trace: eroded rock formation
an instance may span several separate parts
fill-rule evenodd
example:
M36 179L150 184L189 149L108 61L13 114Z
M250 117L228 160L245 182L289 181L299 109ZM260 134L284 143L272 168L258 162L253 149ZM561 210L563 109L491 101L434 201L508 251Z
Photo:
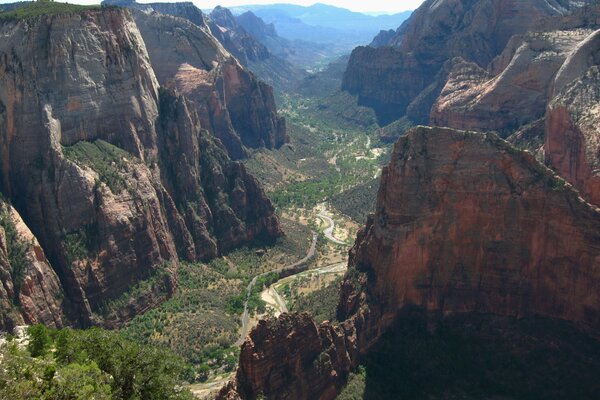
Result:
M600 204L600 158L599 154L600 126L600 31L596 31L580 44L570 55L557 74L552 89L553 98L548 107L546 118L545 152L547 164L553 168L581 191L584 196L595 204Z
M42 323L50 327L59 328L64 325L63 316L63 291L57 275L50 265L41 246L14 208L0 199L0 330L12 330L16 325Z
M393 37L388 37L385 47L380 39L376 43L382 47L359 47L353 51L344 77L343 88L353 94L358 95L359 103L373 107L377 113L381 123L386 124L405 115L408 106L433 80L446 61L458 56L483 68L502 52L513 35L526 33L531 26L548 17L567 14L581 6L585 2L555 1L473 0L469 1L449 0L428 0L401 26ZM423 105L425 112L429 111L431 104ZM427 121L414 121L422 124Z
M338 312L341 323L334 325L326 323L317 328L306 316L284 316L281 321L262 323L243 344L236 381L221 391L220 398L254 398L261 393L270 398L300 399L308 393L312 398L333 399L351 367L356 366L383 334L400 321L406 311L415 309L432 317L479 314L520 319L536 315L569 322L597 338L600 331L600 294L599 253L600 211L583 200L571 186L537 161L531 154L517 150L493 134L483 134L439 128L417 127L396 143L390 164L383 171L376 212L359 234L350 255L350 270L343 284ZM297 353L297 348L308 349L306 355Z
M273 208L258 184L240 164L231 161L222 145L205 130L193 99L191 104L176 92L160 89L158 78L179 70L157 57L149 58L145 40L128 10L112 8L1 23L0 28L4 39L0 45L0 189L12 202L39 242L58 276L70 305L68 319L82 325L97 323L114 326L163 301L174 291L179 259L196 260L213 257L240 244L256 240L271 240L281 233ZM244 106L247 85L261 95L261 85L232 59L227 61L216 81L229 99L214 112L230 113L227 104L232 104L231 114L241 118L254 115L265 102ZM253 121L237 123L248 131L248 145L273 145L276 141L273 127L256 116ZM206 32L201 32L207 39L204 47L196 47L190 62L206 60L204 72L222 67L214 62L228 55ZM152 14L156 26L177 25L183 38L187 28L191 38L201 29L186 20ZM23 312L26 320L48 320L55 304L42 311ZM147 282L145 288L115 308L111 302L125 295L142 281ZM282 128L270 102L271 108L265 118ZM149 39L153 51L160 52L159 47ZM44 308L42 301L36 301L36 307ZM165 40L162 45L171 46L172 42ZM256 137L267 134L267 141Z

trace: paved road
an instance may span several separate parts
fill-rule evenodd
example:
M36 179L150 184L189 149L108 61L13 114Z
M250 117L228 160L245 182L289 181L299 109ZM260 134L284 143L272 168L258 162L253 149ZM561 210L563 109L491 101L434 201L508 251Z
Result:
M317 216L325 221L329 224L329 227L324 230L324 234L327 239L337 244L343 245L347 245L346 243L338 239L333 236L333 232L335 227L335 223L333 219L326 215L324 215L322 211L321 211Z
M246 300L244 304L244 311L242 315L242 326L240 338L235 343L235 345L240 346L242 345L248 332L248 324L249 318L248 301L253 288L256 284L258 278L274 272L279 274L288 270L293 270L306 263L315 256L318 235L316 232L312 232L313 236L311 245L305 257L299 261L281 268L266 272L256 276L253 278L247 287L247 293Z

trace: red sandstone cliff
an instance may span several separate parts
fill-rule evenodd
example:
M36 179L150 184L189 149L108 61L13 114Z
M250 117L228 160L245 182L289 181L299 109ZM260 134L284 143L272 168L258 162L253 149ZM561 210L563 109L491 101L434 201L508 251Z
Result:
M16 325L42 323L50 327L59 328L64 325L63 314L63 290L55 272L51 267L42 248L15 209L0 199L0 330L12 330Z
M396 143L390 162L382 174L376 212L358 236L350 257L350 272L343 283L338 315L345 321L336 326L327 323L318 328L304 316L285 316L279 321L262 323L243 344L236 382L223 389L219 398L254 398L261 393L272 399L333 398L350 370L405 310L417 308L429 314L446 316L473 313L520 318L537 315L571 322L598 337L600 330L600 246L600 211L584 201L572 187L534 159L532 155L517 150L496 136L448 129L417 127Z

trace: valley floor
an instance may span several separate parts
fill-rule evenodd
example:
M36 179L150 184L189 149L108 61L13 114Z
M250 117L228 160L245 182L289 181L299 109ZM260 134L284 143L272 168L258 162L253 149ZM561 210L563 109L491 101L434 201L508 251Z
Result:
M261 319L277 317L281 312L302 311L311 313L317 321L334 320L341 279L346 270L349 250L366 214L373 211L376 188L372 183L388 158L389 146L379 144L371 128L367 129L339 120L331 120L328 115L319 112L319 99L285 96L282 114L287 118L290 143L276 150L257 150L245 163L251 173L258 177L275 204L285 235L272 247L243 248L205 264L183 265L176 294L159 307L135 318L122 332L125 336L138 342L166 346L188 361L190 388L197 398L210 398L234 373L241 344L248 333Z

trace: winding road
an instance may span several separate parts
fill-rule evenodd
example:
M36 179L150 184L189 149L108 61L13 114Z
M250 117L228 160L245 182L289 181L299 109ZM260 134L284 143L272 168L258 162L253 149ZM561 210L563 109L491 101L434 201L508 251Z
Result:
M302 259L292 264L273 270L255 276L247 286L246 295L246 300L244 304L244 311L242 315L242 327L240 337L235 343L236 346L242 346L248 332L249 313L248 306L248 302L253 288L256 284L258 278L265 276L271 273L278 273L280 274L287 271L293 271L307 262L315 256L318 235L316 232L312 232L313 236L311 245L305 257Z
M337 244L343 245L347 245L347 243L336 238L333 234L333 232L335 228L335 223L333 219L328 216L323 214L323 210L317 214L318 217L322 219L329 224L329 228L328 226L324 231L324 234L327 239Z

